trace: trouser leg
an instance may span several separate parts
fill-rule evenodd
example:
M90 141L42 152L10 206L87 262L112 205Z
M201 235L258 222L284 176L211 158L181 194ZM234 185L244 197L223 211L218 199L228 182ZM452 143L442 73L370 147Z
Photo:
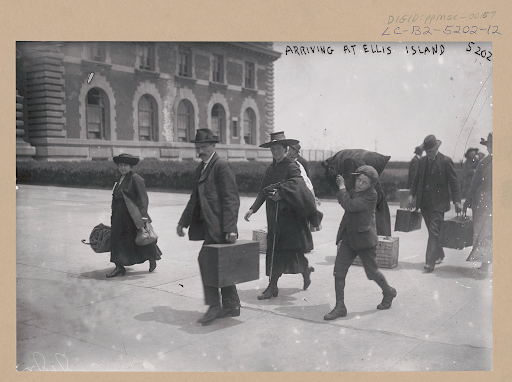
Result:
M441 225L444 219L444 213L423 208L421 212L424 218L428 231L429 235L427 244L426 257L426 264L427 264L433 267L437 259L444 259L444 252L442 247L439 242L439 236Z
M240 301L239 297L237 293L237 290L235 285L231 285L233 286L229 286L221 288L222 302L223 307L226 308L233 308L240 307Z

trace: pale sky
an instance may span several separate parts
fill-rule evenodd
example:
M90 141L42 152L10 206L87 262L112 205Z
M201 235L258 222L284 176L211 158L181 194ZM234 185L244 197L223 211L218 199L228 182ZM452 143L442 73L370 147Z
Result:
M391 161L407 161L412 158L415 147L421 144L426 135L433 134L443 142L439 150L457 162L461 160L468 147L476 147L487 155L486 147L479 144L481 138L486 138L492 127L492 43L475 43L469 52L468 42L454 43L362 43L332 43L276 42L273 48L283 54L274 64L275 102L274 131L284 131L287 137L298 139L304 149L327 149L335 151L348 148L361 148L392 156ZM331 47L332 54L318 52L302 54L286 52L287 46L322 47ZM344 45L356 45L355 54L350 46L350 52L344 53ZM425 54L418 53L418 46L423 53L426 46L431 51ZM437 44L438 53L433 55L431 48ZM441 44L445 50L441 56ZM417 52L413 56L413 45ZM363 50L365 44L369 53Z

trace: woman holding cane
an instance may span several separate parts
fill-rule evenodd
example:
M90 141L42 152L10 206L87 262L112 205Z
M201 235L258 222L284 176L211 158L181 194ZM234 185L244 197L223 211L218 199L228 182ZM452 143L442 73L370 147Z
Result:
M266 274L270 280L268 287L257 299L263 300L278 296L277 281L282 274L292 274L303 273L303 290L307 289L311 282L310 274L315 270L310 266L304 254L311 251L313 247L312 235L308 225L310 221L314 227L319 225L315 199L307 187L301 175L298 165L286 156L288 146L300 142L292 139L286 139L283 132L271 133L271 141L259 146L270 149L273 157L273 162L267 169L263 178L256 201L245 215L245 220L249 221L250 216L257 211L266 200L266 206L268 233L267 237Z

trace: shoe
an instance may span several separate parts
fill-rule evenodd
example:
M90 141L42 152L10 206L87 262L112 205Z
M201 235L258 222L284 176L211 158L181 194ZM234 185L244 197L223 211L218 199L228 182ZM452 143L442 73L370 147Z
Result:
M434 265L426 264L424 267L424 273L432 273L434 270Z
M237 306L233 307L223 307L223 309L224 317L228 316L235 317L240 316L240 306Z
M278 295L278 287L273 285L270 285L269 283L269 285L266 289L262 294L258 295L258 300L262 300L269 299L272 297L277 297Z
M333 320L340 317L345 317L347 314L347 310L344 304L344 303L340 304L337 304L331 312L324 316L324 320Z
M397 296L397 292L394 288L390 287L390 289L387 293L383 293L383 299L381 303L377 306L377 309L382 310L388 309L390 308L392 304L392 300Z
M220 305L210 305L206 313L201 318L196 321L204 326L209 324L215 320L215 319L224 317L224 311L221 307Z
M155 269L157 265L156 262L157 261L153 258L149 258L150 267L149 268L149 272L153 272Z
M303 290L307 290L307 289L311 283L311 279L310 276L312 272L314 272L315 269L313 267L309 266L308 267L307 271L303 273L303 274L304 281Z
M119 275L125 276L126 270L123 266L116 266L116 268L110 273L105 276L109 278L115 277Z

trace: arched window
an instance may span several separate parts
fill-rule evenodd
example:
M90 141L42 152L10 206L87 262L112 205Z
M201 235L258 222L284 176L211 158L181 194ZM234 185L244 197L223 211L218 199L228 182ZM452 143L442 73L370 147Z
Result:
M255 113L252 108L247 108L244 114L244 137L245 143L251 145L255 145L256 133L256 117Z
M223 106L219 104L215 104L212 109L211 115L212 125L211 129L214 135L218 137L220 143L225 143L225 112Z
M110 116L109 101L105 92L98 88L93 88L87 93L86 100L87 139L110 139Z
M177 137L179 142L188 142L192 139L194 132L194 110L192 105L190 101L184 99L179 103L177 113L178 113L177 130L178 128L177 134L178 133Z
M150 94L145 94L140 98L138 106L139 132L139 141L158 141L158 108L155 100Z

